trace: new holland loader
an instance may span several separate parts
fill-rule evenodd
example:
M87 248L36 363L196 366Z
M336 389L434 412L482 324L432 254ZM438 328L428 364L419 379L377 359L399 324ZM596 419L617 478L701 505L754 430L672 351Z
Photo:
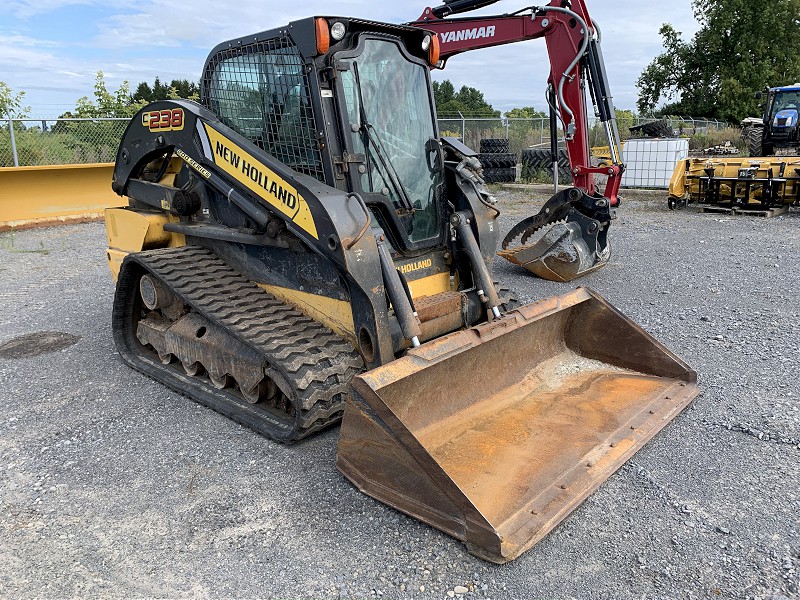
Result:
M510 561L539 540L686 406L696 393L696 373L591 290L583 289L517 308L498 291L491 274L499 232L498 210L483 183L474 152L456 140L438 138L429 69L437 64L438 38L426 29L343 18L316 17L219 45L210 53L202 76L202 104L179 100L151 103L132 120L120 144L112 189L128 197L129 207L107 210L108 262L116 283L112 332L121 357L135 369L276 441L294 442L343 419L336 466L364 492L466 542L471 552L495 563ZM597 245L598 229L607 227L609 204L603 196L575 187L547 202L554 218ZM543 12L556 30L571 33L570 14ZM555 259L567 265L587 258L563 252Z

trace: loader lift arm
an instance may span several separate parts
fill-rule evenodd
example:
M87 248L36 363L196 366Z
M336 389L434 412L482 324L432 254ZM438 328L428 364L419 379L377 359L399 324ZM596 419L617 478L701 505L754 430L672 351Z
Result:
M453 0L439 6L426 8L418 19L410 24L437 33L441 69L453 55L473 50L545 37L551 68L548 84L548 99L551 115L551 147L555 164L557 157L556 118L562 122L575 187L584 194L557 194L552 200L566 209L571 208L598 224L590 226L601 233L598 239L590 229L582 234L590 253L594 253L594 263L589 267L571 265L567 268L542 269L541 247L534 252L517 252L506 249L513 239L504 239L502 256L533 271L537 275L564 280L579 276L604 264L608 258L606 234L611 217L610 208L620 205L618 195L623 168L614 108L600 46L600 31L590 16L583 0L568 2L553 0L545 6L530 6L509 14L491 16L451 18L452 16L494 4L497 0ZM588 86L595 112L603 126L612 155L612 165L601 167L592 167L588 130L588 110L585 91ZM522 235L522 245L539 228L555 221L549 214L539 214L524 221L514 228L516 236ZM596 189L595 175L607 175L607 183L601 198ZM578 243L577 254L581 254L585 245Z

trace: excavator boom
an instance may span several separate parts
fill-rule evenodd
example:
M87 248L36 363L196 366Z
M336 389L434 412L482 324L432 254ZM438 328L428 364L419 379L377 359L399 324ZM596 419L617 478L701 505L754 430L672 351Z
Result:
M610 257L607 234L613 216L612 209L620 204L618 196L623 170L616 117L601 50L599 29L590 16L583 0L576 0L567 8L555 0L546 5L526 8L506 15L451 18L451 16L493 4L484 0L458 0L424 10L419 19L409 24L436 32L439 43L440 67L444 67L450 57L464 52L539 38L545 38L551 66L548 88L548 98L551 114L551 144L557 193L557 121L561 122L575 187L583 193L553 198L556 203L572 199L571 203L558 205L566 212L559 220L544 212L527 220L524 227L515 229L515 235L506 237L500 256L524 267L541 277L558 281L568 281L588 273L604 265ZM586 85L607 138L612 158L610 166L592 167L589 139L588 114L585 90ZM567 223L557 225L536 244L526 244L527 239L543 227L564 219ZM602 197L596 192L595 175L602 175L608 179ZM521 236L521 245L511 245Z

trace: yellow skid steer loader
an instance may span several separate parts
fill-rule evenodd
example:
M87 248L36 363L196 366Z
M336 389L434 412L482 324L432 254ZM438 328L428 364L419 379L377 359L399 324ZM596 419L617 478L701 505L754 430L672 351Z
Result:
M465 541L473 553L499 563L511 560L543 536L690 402L696 393L695 372L599 297L585 288L518 309L496 289L491 273L499 233L497 208L482 182L474 152L456 140L438 138L429 71L437 62L438 39L425 29L342 18L316 17L219 45L208 57L201 82L203 105L183 100L157 102L144 108L130 123L118 152L112 187L130 206L107 211L108 261L117 285L112 317L113 335L122 358L135 369L276 441L291 443L344 419L337 458L340 470L367 493ZM549 201L559 219L577 210L573 233L594 240L608 223L608 203L576 187Z

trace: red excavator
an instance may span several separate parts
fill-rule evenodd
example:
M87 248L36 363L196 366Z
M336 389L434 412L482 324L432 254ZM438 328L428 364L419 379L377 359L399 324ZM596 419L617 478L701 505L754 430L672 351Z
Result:
M420 17L409 25L436 32L439 45L439 68L443 68L450 57L468 51L533 39L545 38L551 65L547 96L550 109L550 136L554 179L558 188L558 122L562 127L576 190L555 195L537 214L516 225L503 240L501 256L543 278L558 281L568 281L602 267L609 260L610 250L607 235L613 213L610 209L619 205L618 193L624 167L622 163L614 108L600 47L600 29L590 17L583 1L554 1L545 6L532 6L504 15L454 18L452 16L495 4L498 0L450 0L439 6L426 8ZM600 167L591 167L586 96L587 87L611 149L612 165ZM535 245L526 243L536 232L550 224L555 224ZM596 194L595 175L608 176L603 196ZM512 245L519 237L520 245Z

